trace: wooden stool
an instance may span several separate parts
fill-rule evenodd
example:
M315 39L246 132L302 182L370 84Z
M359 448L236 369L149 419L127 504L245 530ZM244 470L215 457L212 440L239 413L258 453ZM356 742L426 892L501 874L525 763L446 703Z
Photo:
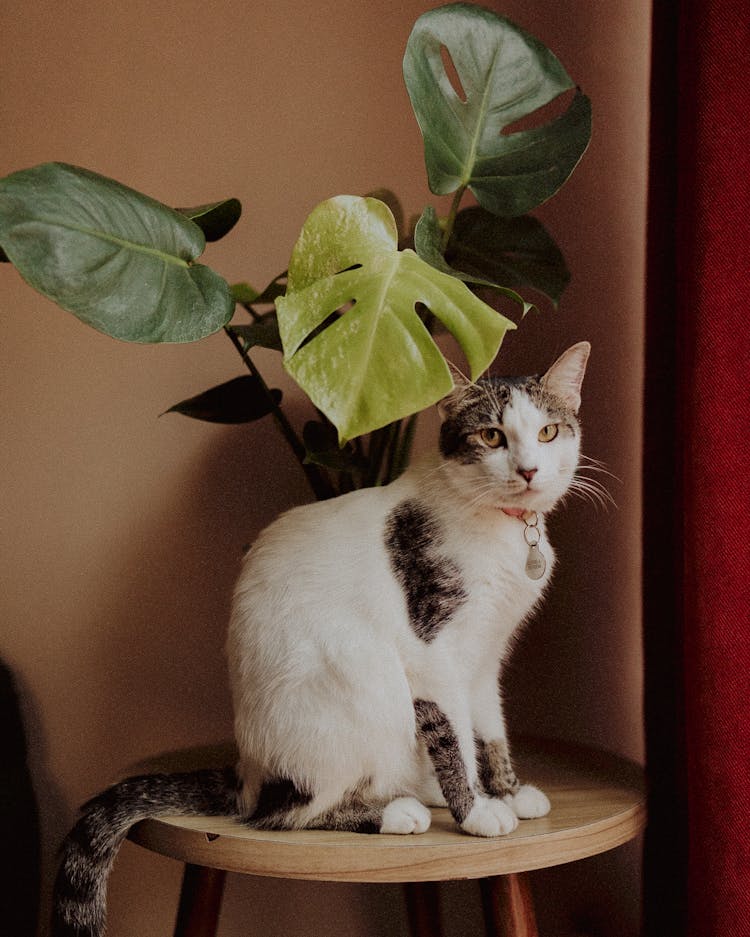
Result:
M633 839L645 826L645 802L641 770L627 761L597 750L563 743L529 739L515 743L514 758L520 778L545 790L553 806L548 817L520 822L514 833L491 840L460 833L446 809L433 809L433 823L428 833L406 836L357 834L314 830L295 832L263 832L247 829L232 819L203 817L148 819L133 827L129 838L146 849L181 861L186 864L174 937L215 937L226 870L258 876L319 881L405 883L412 937L441 937L437 882L461 879L479 879L487 937L537 937L534 910L525 872L569 862L606 851ZM137 765L137 771L173 771L232 764L232 746L174 753Z

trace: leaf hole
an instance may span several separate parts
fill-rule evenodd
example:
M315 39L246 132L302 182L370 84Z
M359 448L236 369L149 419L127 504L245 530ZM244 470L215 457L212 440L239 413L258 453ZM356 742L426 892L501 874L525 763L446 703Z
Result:
M356 304L356 300L353 299L345 303L336 310L336 314L342 315L351 310Z
M467 95L461 81L450 52L446 46L442 45L440 49L441 57L446 75L454 91L459 99L465 104L467 100Z
M568 109L576 93L576 89L569 89L559 95L551 101L529 114L509 124L502 129L501 135L508 136L518 132L531 130L545 125L561 117Z

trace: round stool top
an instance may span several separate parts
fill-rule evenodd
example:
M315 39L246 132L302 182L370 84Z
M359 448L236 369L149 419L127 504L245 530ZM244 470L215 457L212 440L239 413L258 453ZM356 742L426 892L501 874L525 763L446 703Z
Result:
M519 872L565 863L609 850L635 837L645 827L645 799L641 769L625 760L591 748L546 740L529 739L516 742L513 757L522 781L536 784L548 795L553 808L545 818L521 821L513 833L492 839L470 836L458 830L447 809L433 809L432 827L426 833L410 835L360 834L317 830L270 832L250 830L231 818L202 817L147 819L133 827L128 838L149 850L192 864L261 876L324 881L378 882L429 881L475 878ZM232 764L232 746L174 753L139 764L137 771L173 771Z

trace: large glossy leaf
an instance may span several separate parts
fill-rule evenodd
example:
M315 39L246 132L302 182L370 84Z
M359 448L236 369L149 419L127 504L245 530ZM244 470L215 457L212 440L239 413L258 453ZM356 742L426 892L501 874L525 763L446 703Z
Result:
M570 275L563 255L555 241L540 221L534 217L500 218L488 212L479 205L462 210L458 214L446 258L467 274L483 276L518 287L528 287L545 295L556 305L569 281Z
M495 271L465 270L450 265L441 251L442 239L442 229L434 209L429 205L424 211L415 228L414 238L415 248L419 257L432 266L465 282L492 289L521 306L523 316L533 307L514 290L490 278Z
M491 287L515 302L523 303L523 315L530 309L530 304L508 286L529 287L545 295L556 305L570 277L563 255L551 236L537 219L530 216L515 218L501 218L488 212L480 206L474 206L458 213L447 253L442 255L442 228L432 207L426 208L415 229L415 248L420 257L437 268L476 285Z
M398 251L396 225L388 206L375 199L340 196L319 205L305 222L291 259L287 295L276 302L287 370L337 428L342 442L430 406L450 391L453 384L449 368L416 309L421 303L455 336L467 359L473 379L486 369L494 358L510 322L474 296L464 283L431 267L410 250Z
M234 305L228 284L208 267L195 263L205 247L205 238L199 227L183 215L146 196L105 177L66 164L50 163L12 174L0 181L0 245L30 285L93 327L116 338L138 342L184 342L197 340L220 329L231 317Z
M552 196L569 176L586 148L590 137L591 108L588 99L578 91L563 115L543 125L504 134L505 128L534 112L575 86L551 50L508 20L480 7L459 3L430 10L417 19L407 44L404 62L405 81L423 137L430 189L437 194L447 194L468 185L480 204L496 215L513 216L524 214ZM443 58L443 49L450 55L461 88L454 88Z

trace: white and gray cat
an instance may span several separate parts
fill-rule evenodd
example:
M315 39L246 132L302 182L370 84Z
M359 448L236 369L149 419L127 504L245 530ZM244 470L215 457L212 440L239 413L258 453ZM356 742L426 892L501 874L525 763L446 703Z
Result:
M247 557L237 585L229 632L228 649L239 759L235 769L137 777L121 782L89 803L65 843L56 888L53 937L98 937L104 930L106 878L120 844L132 824L146 817L180 814L234 815L251 827L267 829L322 828L372 833L420 834L430 826L430 805L447 805L458 826L467 833L492 837L512 832L520 819L544 816L551 806L541 790L517 780L509 756L498 675L511 640L544 593L555 557L545 534L544 516L575 484L580 442L580 392L590 346L584 341L569 348L542 377L480 379L476 384L461 383L441 405L440 453L431 461L412 467L394 483L290 510L262 532Z

